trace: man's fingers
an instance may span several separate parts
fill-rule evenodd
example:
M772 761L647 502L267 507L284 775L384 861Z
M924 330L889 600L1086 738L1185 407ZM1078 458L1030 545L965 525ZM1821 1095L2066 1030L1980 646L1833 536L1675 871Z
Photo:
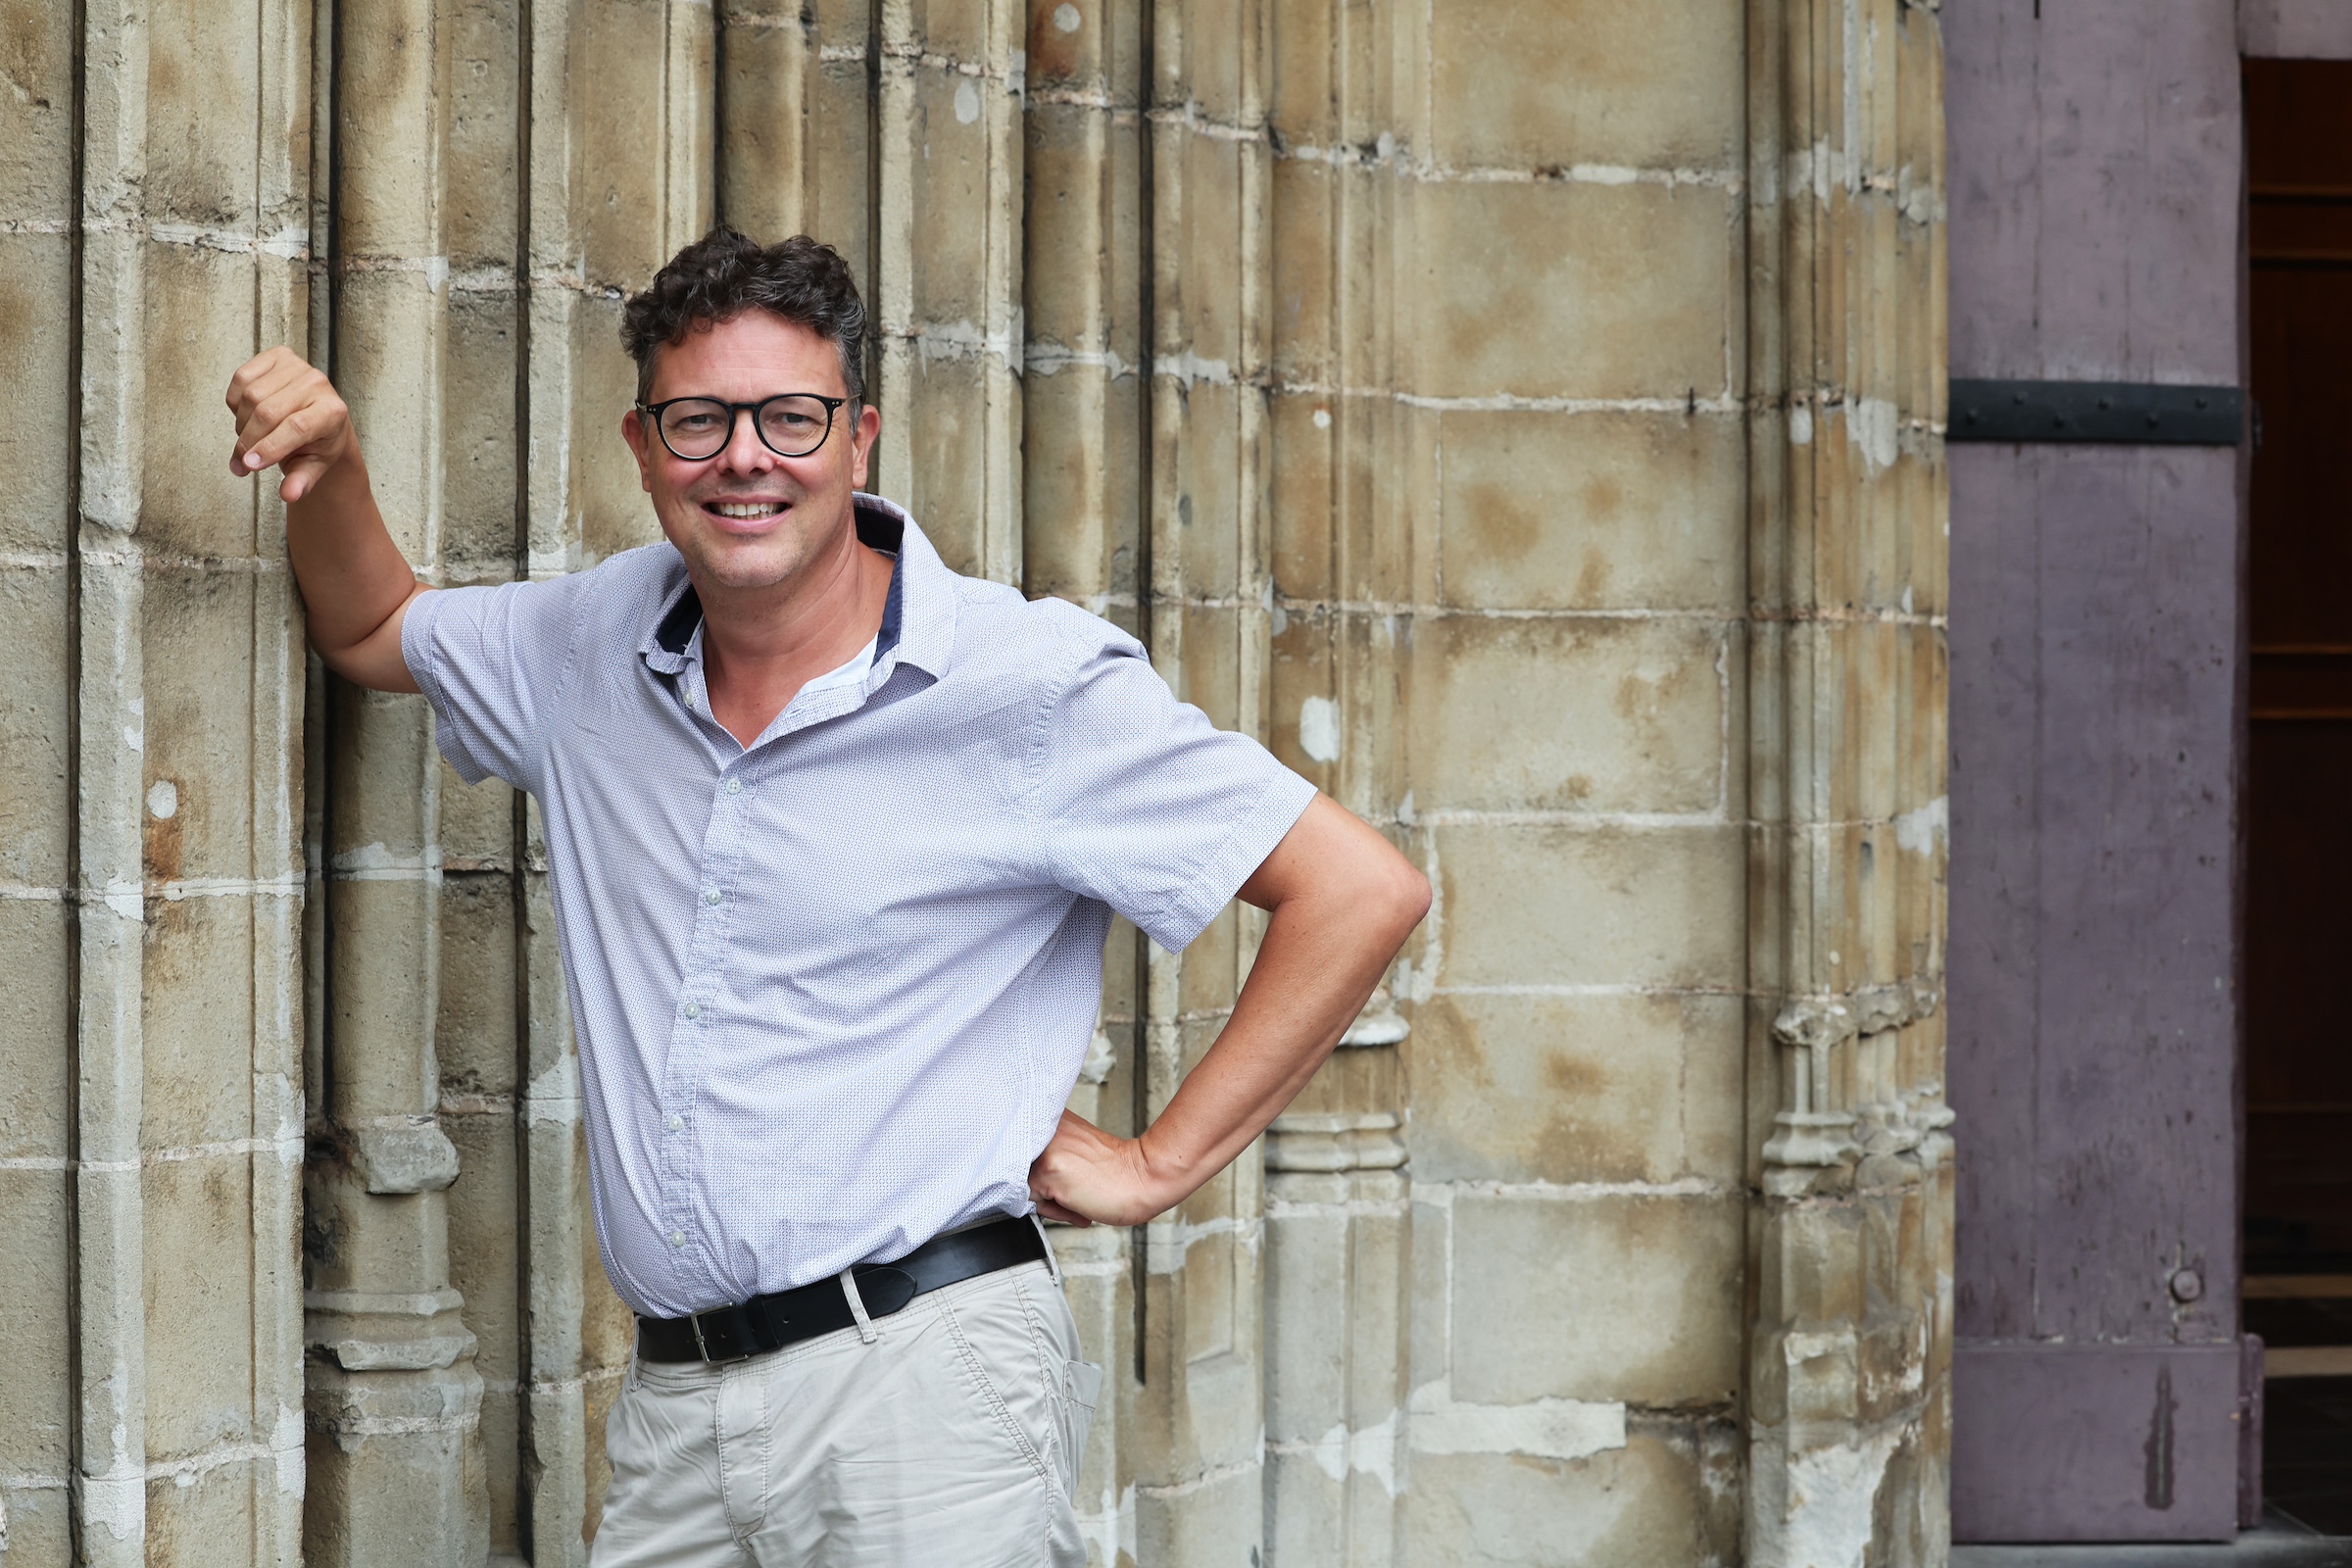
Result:
M1049 1200L1039 1198L1036 1201L1039 1213L1045 1218L1079 1228L1090 1228L1095 1222Z
M256 471L286 460L312 440L317 432L318 420L310 405L296 410L271 425L248 446L243 461L248 471Z
M302 498L329 465L324 458L315 456L299 456L286 462L279 489L280 500L290 505Z
M225 401L231 409L242 412L313 371L313 367L280 346L247 362L231 378Z
M291 352L280 346L270 348L249 359L231 374L223 399L234 410L249 395L251 387L283 356Z

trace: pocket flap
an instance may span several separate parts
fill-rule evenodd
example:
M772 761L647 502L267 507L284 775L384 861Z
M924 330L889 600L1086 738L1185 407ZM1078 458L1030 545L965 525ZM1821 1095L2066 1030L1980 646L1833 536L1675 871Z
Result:
M1091 1410L1096 1407L1104 1374L1102 1365L1080 1361L1074 1361L1067 1364L1066 1390L1071 1400Z

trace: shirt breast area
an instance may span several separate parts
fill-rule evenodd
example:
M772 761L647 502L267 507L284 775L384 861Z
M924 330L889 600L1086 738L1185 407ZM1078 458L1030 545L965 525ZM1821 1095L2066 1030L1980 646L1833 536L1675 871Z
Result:
M954 574L898 508L860 496L858 520L896 548L895 612L863 680L800 698L749 751L687 703L653 632L685 595L684 563L665 545L637 550L565 579L421 595L404 626L404 654L436 712L438 742L462 777L500 776L539 797L579 1061L598 1237L612 1283L636 1309L671 1317L899 1256L938 1232L993 1214L1027 1212L1026 1166L1052 1135L1099 1018L1102 950L1114 908L1170 949L1190 942L1286 833L1314 793L1309 783L1173 695L1127 634L1079 608Z

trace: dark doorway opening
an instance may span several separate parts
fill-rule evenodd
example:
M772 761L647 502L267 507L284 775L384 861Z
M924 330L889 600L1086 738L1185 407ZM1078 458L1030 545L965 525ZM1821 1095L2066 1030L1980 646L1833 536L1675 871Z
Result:
M2250 668L2245 887L2245 1040L2244 1329L2265 1339L2264 1488L2272 1504L2324 1534L2352 1535L2352 61L2246 61L2250 376L2258 425L2249 503Z

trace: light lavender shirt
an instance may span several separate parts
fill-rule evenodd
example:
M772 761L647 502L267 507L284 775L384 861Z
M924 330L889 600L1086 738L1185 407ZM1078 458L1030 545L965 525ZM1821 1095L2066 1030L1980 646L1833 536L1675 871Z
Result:
M996 1214L1028 1213L1027 1167L1052 1136L1097 1024L1103 942L1114 909L1170 951L1191 943L1296 822L1315 791L1257 745L1175 699L1131 636L1073 606L953 573L900 508L859 495L859 536L898 555L885 620L862 677L804 689L748 750L709 716L698 606L675 549L655 544L556 581L429 592L408 609L402 652L436 713L440 749L468 783L493 774L539 798L582 1074L596 1226L605 1266L620 1297L639 1311L672 1317L901 1256L935 1234Z

